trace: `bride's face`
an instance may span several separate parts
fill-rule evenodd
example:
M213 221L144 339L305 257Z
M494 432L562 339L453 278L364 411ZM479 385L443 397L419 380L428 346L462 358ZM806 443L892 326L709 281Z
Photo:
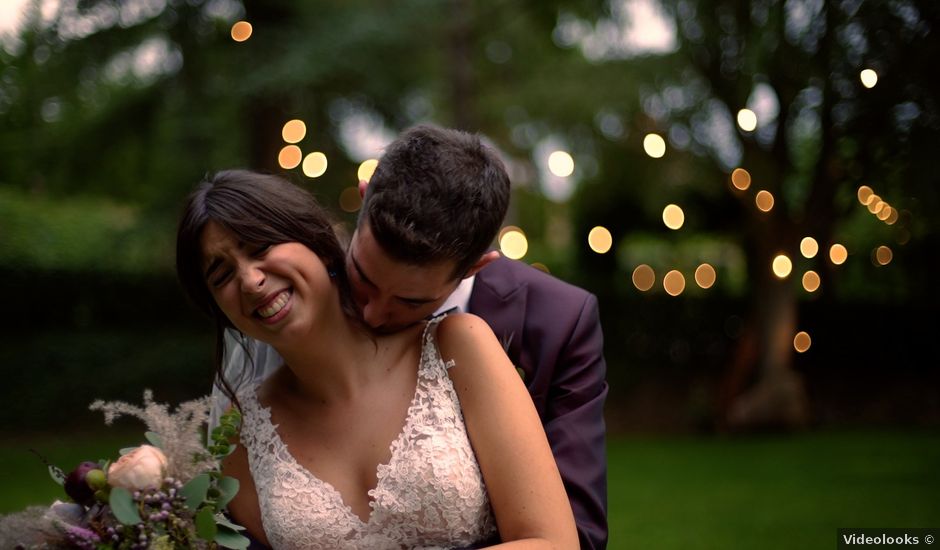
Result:
M201 234L202 266L206 284L218 306L236 328L247 335L270 344L289 343L291 338L302 337L308 334L318 319L322 319L328 308L338 308L338 294L330 279L326 268L318 256L303 244L292 242L270 245L254 245L243 242L235 234L211 220Z

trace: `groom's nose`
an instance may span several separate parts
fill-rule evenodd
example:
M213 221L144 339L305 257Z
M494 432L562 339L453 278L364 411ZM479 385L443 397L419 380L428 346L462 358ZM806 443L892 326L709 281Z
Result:
M362 306L362 316L365 323L371 328L376 329L382 326L385 322L387 318L387 314L384 307L378 300L370 299Z

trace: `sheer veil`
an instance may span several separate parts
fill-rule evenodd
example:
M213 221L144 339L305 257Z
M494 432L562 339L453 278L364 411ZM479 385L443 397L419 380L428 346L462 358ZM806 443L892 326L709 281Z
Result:
M269 345L241 334L231 329L226 329L224 336L224 345L223 368L224 376L234 390L260 383L265 379L282 364L283 360L275 350ZM232 403L216 382L212 390L212 408L210 413L209 428L210 432L217 425L222 414L228 409Z

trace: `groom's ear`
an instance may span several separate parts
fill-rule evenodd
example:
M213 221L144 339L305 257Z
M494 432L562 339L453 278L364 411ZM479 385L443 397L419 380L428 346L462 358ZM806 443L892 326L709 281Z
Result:
M369 182L366 180L359 180L358 187L360 198L363 199Z
M488 252L481 256L479 260L470 267L463 278L467 278L476 274L486 266L500 257L500 253L494 250Z

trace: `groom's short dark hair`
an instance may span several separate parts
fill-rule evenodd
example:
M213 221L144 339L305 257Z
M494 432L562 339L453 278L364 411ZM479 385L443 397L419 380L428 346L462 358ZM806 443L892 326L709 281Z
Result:
M510 181L504 165L494 150L482 142L479 136L458 130L441 128L429 125L419 125L405 131L386 148L368 185L358 223L367 223L372 235L385 252L397 260L416 265L449 260L456 262L453 277L461 277L486 252L498 232L507 211L510 193Z

